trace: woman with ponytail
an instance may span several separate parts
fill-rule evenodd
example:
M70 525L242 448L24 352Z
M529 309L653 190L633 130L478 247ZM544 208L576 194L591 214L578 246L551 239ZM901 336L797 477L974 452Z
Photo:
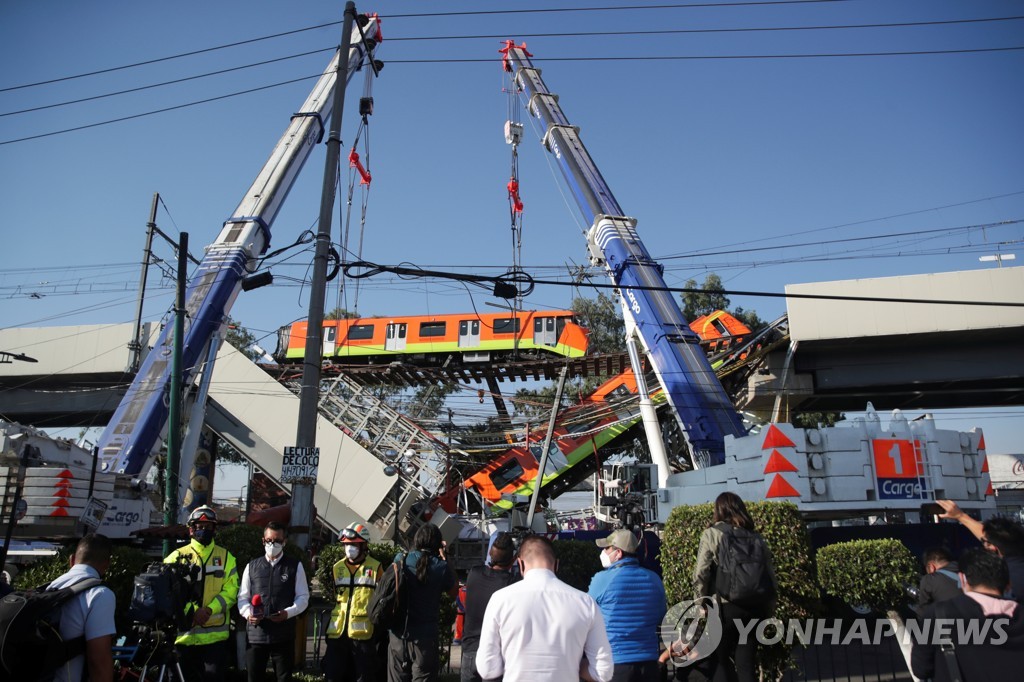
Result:
M390 632L388 671L388 682L423 682L437 680L439 664L438 654L439 618L441 600L446 593L453 599L459 588L454 572L445 559L445 548L440 529L436 526L427 523L417 531L414 540L415 550L407 554L398 554L396 561L404 566L406 615L393 625Z

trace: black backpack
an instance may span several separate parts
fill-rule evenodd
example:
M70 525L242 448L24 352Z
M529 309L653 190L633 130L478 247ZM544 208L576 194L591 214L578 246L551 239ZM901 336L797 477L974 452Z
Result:
M0 599L0 682L26 682L52 679L53 674L69 660L86 652L84 635L65 642L59 633L61 607L80 593L102 584L98 578L86 578L70 586L51 590L44 586L29 590L13 592Z
M400 554L396 561L386 568L375 587L368 604L368 615L375 629L391 629L406 612L405 554Z
M768 553L766 544L758 533L730 525L723 529L716 560L715 592L722 598L740 606L759 606L766 605L776 596L768 568Z

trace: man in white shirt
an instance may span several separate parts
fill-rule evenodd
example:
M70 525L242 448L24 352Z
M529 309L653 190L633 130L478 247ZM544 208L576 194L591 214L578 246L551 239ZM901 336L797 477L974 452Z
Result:
M555 576L556 562L553 546L545 537L533 535L522 540L518 560L524 580L495 592L486 608L476 660L477 670L483 679L501 678L506 682L563 682L580 678L593 682L609 682L615 669L602 615L595 601L588 595L565 584Z
M115 610L115 595L107 586L98 585L82 592L61 606L60 633L65 642L80 638L84 638L84 653L64 663L54 676L54 682L80 682L88 672L88 679L100 682L106 682L113 679L112 641L115 630L114 614ZM69 587L89 579L100 579L109 568L112 550L112 542L105 535L89 534L80 540L71 561L72 565L69 571L52 582L48 589Z
M265 555L249 562L244 571L238 593L238 607L240 615L247 620L247 635L248 645L246 658L249 681L263 680L268 660L272 660L278 682L290 681L294 660L295 624L294 618L307 608L309 597L308 584L302 563L282 552L287 541L285 527L272 521L264 530L263 536Z

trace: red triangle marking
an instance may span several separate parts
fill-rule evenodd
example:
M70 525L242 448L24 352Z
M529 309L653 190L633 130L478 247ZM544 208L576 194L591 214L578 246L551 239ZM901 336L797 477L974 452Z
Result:
M74 476L70 470L66 469L57 474L57 478L63 478L65 479L70 478L74 478Z
M989 473L989 464L986 456L983 461L983 464L980 470L980 473Z
M986 497L994 497L994 491L992 483L990 481L987 488L986 493Z
M61 498L54 501L51 506L58 507L65 507L70 506L66 499Z
M986 450L985 440L984 438L984 434L982 434L979 441L978 449L979 451Z
M56 490L53 496L63 498L71 496L71 492L66 489Z
M51 517L64 517L68 516L67 511L62 508L58 508L48 515Z
M762 446L762 450L774 448L796 447L794 443L773 424L771 424L768 430Z
M54 487L59 488L69 488L73 487L74 483L73 481L67 479L63 479L54 484Z
M781 474L776 474L773 479L766 494L766 498L785 497L800 497L800 493L781 476Z
M784 472L799 472L798 468L788 460L777 450L773 450L765 465L764 472L766 474Z

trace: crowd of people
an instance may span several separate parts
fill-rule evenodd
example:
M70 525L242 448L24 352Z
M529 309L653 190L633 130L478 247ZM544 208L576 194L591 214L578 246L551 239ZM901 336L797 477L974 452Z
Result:
M559 580L555 546L544 536L528 535L517 546L506 532L493 537L485 563L469 571L465 579L461 663L461 681L558 682L577 679L600 682L640 682L666 679L666 661L673 660L676 680L685 680L694 669L713 682L752 682L758 678L756 641L739 636L750 629L736 625L772 617L779 590L772 556L741 498L727 491L716 498L711 525L703 531L695 559L693 604L713 604L722 628L712 650L695 655L695 641L705 626L662 643L668 605L660 574L640 564L638 536L622 528L595 542L602 566L585 593ZM331 567L336 597L327 624L323 669L328 682L424 682L438 679L439 613L444 599L457 597L460 586L438 527L427 524L416 532L412 551L400 553L386 566L370 555L370 532L363 524L353 523L339 534L345 557ZM287 529L273 522L263 528L264 553L239 570L231 553L215 543L217 518L213 508L199 507L188 518L189 543L166 556L165 563L188 562L198 567L200 585L187 609L190 628L177 634L174 657L186 681L221 682L226 674L231 610L235 605L246 624L246 660L250 681L262 680L269 663L279 682L292 679L296 619L309 605L308 581L301 562L285 553ZM954 557L946 548L931 548L922 555L924 573L917 590L917 614L923 620L945 619L976 624L985 635L979 639L948 646L928 641L914 645L910 667L917 678L969 682L1014 679L1024 652L1024 528L1001 517L979 522L948 501L941 501L945 518L955 520L972 532L982 545ZM112 544L105 536L89 534L78 543L69 571L51 583L51 589L77 586L74 597L61 608L60 632L67 641L81 641L80 653L62 664L54 679L66 682L113 680L114 593L100 582L110 565ZM386 570L404 575L404 608L385 631L378 631L370 614L372 597ZM987 628L985 622L1003 618L1003 627ZM699 607L706 621L711 609Z

